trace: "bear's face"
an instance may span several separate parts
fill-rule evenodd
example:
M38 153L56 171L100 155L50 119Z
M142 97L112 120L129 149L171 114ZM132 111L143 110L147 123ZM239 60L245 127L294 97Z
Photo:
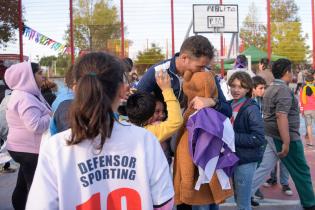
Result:
M197 72L192 74L192 73L187 71L186 73L185 71L183 86L183 90L185 94L188 98L188 104L194 97L199 96L199 97L216 98L217 96L217 90L215 82L215 78L211 72Z

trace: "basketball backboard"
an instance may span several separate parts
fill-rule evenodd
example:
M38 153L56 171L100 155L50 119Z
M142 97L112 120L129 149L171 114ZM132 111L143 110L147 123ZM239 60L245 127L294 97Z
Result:
M196 33L238 33L238 5L228 4L193 4L193 32Z

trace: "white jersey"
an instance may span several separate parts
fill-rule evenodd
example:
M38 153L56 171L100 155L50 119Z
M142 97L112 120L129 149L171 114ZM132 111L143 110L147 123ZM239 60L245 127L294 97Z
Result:
M142 128L125 123L124 125L115 122L111 137L107 139L101 151L96 151L95 146L98 141L93 142L86 140L76 145L66 146L66 140L70 138L71 133L70 129L61 133L54 135L43 144L39 154L38 164L28 198L26 209L31 210L57 209L64 210L106 210L127 210L131 209L144 210L153 209L153 205L160 205L173 198L174 194L172 180L168 164L159 142L151 133Z

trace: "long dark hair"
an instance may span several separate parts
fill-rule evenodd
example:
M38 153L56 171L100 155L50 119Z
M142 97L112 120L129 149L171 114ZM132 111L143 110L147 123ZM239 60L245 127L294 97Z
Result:
M107 53L99 52L95 52L85 55L74 65L73 72L74 80L76 84L75 91L75 98L70 110L70 125L72 130L72 134L71 138L68 142L69 145L77 144L86 139L92 140L100 134L101 141L97 149L102 149L106 139L110 137L112 132L113 126L115 120L113 111L111 105L117 94L119 85L123 83L123 75L125 71L124 64L116 57Z

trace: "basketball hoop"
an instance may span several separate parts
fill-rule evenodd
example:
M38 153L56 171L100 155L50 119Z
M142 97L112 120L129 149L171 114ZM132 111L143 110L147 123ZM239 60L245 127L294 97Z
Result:
M219 4L193 4L193 32L196 33L238 33L238 5L226 4L221 5Z

